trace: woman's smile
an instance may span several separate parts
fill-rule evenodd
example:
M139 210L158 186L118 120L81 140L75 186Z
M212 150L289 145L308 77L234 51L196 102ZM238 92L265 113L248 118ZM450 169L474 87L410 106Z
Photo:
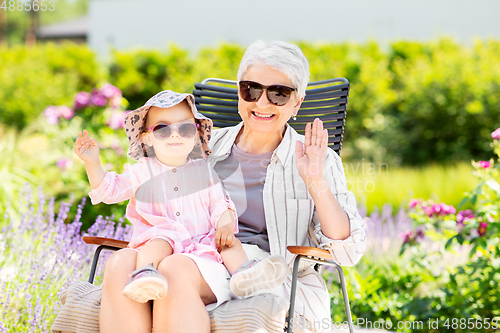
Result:
M259 113L255 111L251 111L252 114L254 119L265 121L268 121L274 118L275 114L269 114Z

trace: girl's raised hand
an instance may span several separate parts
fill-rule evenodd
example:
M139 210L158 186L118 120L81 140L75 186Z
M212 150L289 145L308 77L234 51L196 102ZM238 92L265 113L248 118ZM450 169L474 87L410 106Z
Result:
M89 137L88 133L85 129L82 136L82 132L79 133L78 137L75 142L75 146L74 151L76 155L86 163L99 162L99 150L97 142L93 139Z

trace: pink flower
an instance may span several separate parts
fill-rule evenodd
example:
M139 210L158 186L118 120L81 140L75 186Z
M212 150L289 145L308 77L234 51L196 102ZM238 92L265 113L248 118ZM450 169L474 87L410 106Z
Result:
M118 111L114 111L111 115L107 123L108 126L113 129L119 129L124 128L124 121L126 114L130 112L131 111L122 111L124 112Z
M430 217L432 217L434 213L434 211L433 207L425 206L427 207L423 207L424 213Z
M450 205L442 204L442 212L446 215L451 214L455 214L456 212L456 208L454 206Z
M111 99L115 97L122 97L122 93L120 89L108 83L107 83L103 85L99 91L99 93L107 99Z
M459 211L456 216L457 224L461 225L463 226L467 220L474 218L475 218L475 215L471 212L473 211L469 209L464 211Z
M124 151L122 147L119 146L118 142L112 142L110 146L116 153L120 156L124 155Z
M107 100L98 90L94 89L92 90L91 103L94 105L100 107L106 106L107 102Z
M492 139L496 140L500 140L500 128L498 128L493 132L491 134Z
M55 125L59 123L59 118L63 117L67 119L71 119L74 115L74 110L66 106L57 106L50 105L52 106L48 106L43 112L43 115L46 117L47 121L50 125Z
M74 108L77 110L79 110L89 106L89 105L91 101L91 97L90 93L83 91L81 91L76 94L74 98Z
M442 204L433 204L431 208L433 213L435 213L440 214L442 211Z
M47 107L46 107L44 111L43 110L43 115L46 117L47 121L50 125L55 125L59 123L59 115L58 108L55 106L51 105Z
M59 114L60 118L61 116L65 118L65 119L69 119L73 118L74 114L74 110L66 106L59 106L58 109Z
M478 164L480 167L486 169L491 167L491 163L488 161L479 161Z
M422 201L422 199L411 199L409 202L409 206L410 208L414 208L419 205Z
M403 243L405 243L405 244L410 242L413 236L413 234L411 230L409 230L404 232L400 235L403 239Z
M484 236L482 235L486 234L487 228L487 223L485 222L481 222L478 228L478 232L479 236Z
M116 109L121 105L122 99L123 99L121 95L120 96L116 96L110 99L109 98L109 103L111 107L112 108Z
M420 239L424 238L425 236L422 230L420 229L418 229L415 231L407 230L409 231L404 232L400 235L403 239L403 241L405 244L410 243L414 243Z
M61 158L56 162L56 166L60 168L63 172L64 171L72 167L73 165L73 160L65 158Z

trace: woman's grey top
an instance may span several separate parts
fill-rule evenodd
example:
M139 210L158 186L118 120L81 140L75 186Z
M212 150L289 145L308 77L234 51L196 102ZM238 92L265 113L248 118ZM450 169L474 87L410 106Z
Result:
M273 152L258 154L250 154L238 148L236 144L233 144L230 156L226 159L215 164L214 169L217 173L223 184L225 189L230 193L238 214L239 232L236 236L243 243L254 244L269 252L270 250L265 218L263 200L263 188L266 176L267 168L270 162ZM245 191L238 190L237 186L242 182L238 177L243 177L244 181Z

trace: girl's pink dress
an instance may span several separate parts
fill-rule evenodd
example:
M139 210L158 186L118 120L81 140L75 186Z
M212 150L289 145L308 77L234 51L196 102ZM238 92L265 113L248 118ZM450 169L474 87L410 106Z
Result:
M126 211L126 216L135 228L128 247L138 249L152 239L159 238L166 240L170 243L175 253L190 253L198 256L208 257L222 264L222 259L216 248L214 236L218 221L221 216L227 209L231 209L235 218L234 233L238 233L237 218L234 204L224 189L215 171L203 160L190 160L182 167L172 167L164 165L155 158L144 157L121 174L114 172L106 172L105 176L100 185L89 193L93 205L103 202L111 204L130 199Z

